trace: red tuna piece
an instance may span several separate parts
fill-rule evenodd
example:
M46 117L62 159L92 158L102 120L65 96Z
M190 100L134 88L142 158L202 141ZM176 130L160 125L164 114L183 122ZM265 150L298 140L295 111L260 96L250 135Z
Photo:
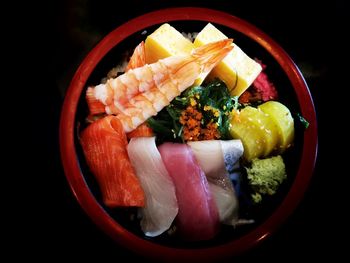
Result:
M159 151L170 176L174 181L179 208L176 224L181 235L188 240L205 240L213 238L219 229L219 214L205 175L198 164L190 147L185 144L165 143L159 147Z

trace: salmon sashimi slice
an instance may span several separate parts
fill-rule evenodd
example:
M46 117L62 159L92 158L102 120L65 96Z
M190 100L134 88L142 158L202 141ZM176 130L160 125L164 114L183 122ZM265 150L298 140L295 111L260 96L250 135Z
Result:
M204 173L197 162L191 149L187 144L171 143L164 143L158 148L166 168L175 185L177 199L179 208L178 215L176 219L176 226L182 237L188 240L207 240L213 238L217 233L219 229L219 214L212 194L210 190L208 182Z
M104 204L109 207L130 206L143 207L145 203L145 196L143 190L132 166L127 153L127 139L121 122L114 116L107 116L92 123L82 132L80 140L88 166L96 178L102 194Z

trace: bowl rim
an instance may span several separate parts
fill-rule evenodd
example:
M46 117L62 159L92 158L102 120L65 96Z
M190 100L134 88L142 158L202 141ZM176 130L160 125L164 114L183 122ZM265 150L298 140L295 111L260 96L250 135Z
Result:
M225 257L239 254L255 246L272 234L290 215L300 203L312 177L317 156L318 143L316 113L311 95L307 85L300 71L293 61L280 45L262 31L253 25L233 15L213 9L194 7L182 7L157 10L137 17L119 26L107 35L90 51L76 71L67 91L62 107L61 112L59 135L61 158L66 178L73 193L79 204L94 222L107 234L121 245L141 255L152 257L177 260L182 259L204 260L217 259L217 256ZM94 197L87 184L81 171L75 147L75 117L79 99L89 76L100 61L113 47L131 35L145 28L161 23L186 20L212 22L233 29L254 40L271 54L285 72L295 91L302 115L309 121L310 125L304 132L304 142L300 164L296 177L287 195L271 216L249 233L237 239L224 244L208 248L197 249L172 248L145 240L128 231L111 218Z

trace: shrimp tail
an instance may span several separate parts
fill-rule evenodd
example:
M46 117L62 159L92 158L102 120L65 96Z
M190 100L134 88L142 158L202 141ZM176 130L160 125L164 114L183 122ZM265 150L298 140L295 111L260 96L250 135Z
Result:
M202 72L209 72L229 53L233 48L233 44L232 46L233 39L226 39L222 40L210 43L197 48L192 51L192 55L202 67L202 69L201 67Z
M86 92L86 98L89 110L91 115L93 115L103 113L105 112L105 105L101 102L95 97L94 88L89 86Z
M145 49L144 41L142 41L135 49L133 53L125 70L126 71L136 68L144 66L146 64Z

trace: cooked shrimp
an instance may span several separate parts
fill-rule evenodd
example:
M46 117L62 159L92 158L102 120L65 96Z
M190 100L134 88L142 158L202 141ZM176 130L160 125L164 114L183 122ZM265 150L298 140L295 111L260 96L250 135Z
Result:
M126 71L140 67L146 65L146 61L145 50L144 41L142 41L135 49L132 55L126 68ZM131 132L127 134L128 139L135 137L150 137L154 136L153 130L149 127L147 123L143 123Z
M135 49L131 57L125 70L126 71L130 70L135 68L144 66L146 64L145 51L144 41L142 41Z
M102 113L105 113L105 104L100 101L104 100L108 97L112 99L113 95L113 90L108 86L103 84L95 87L88 87L86 94L87 103L90 111L90 116ZM126 67L125 71L139 67L146 65L145 58L145 50L144 41L142 41L135 49ZM101 97L95 97L96 89L100 89L98 93ZM109 105L111 101L108 101Z
M184 56L173 56L162 59L155 63L132 69L114 79L109 79L106 84L101 84L95 87L92 91L88 90L87 96L93 96L93 98L104 104L106 113L115 115L119 118L123 125L125 132L130 132L150 117L155 115L171 101L183 91L192 85L194 82L202 73L211 71L232 49L232 39L226 39L202 46L193 50L191 54Z
M155 136L153 132L152 128L150 128L146 122L140 125L135 129L129 133L126 134L128 139L130 139L136 137L151 137Z

